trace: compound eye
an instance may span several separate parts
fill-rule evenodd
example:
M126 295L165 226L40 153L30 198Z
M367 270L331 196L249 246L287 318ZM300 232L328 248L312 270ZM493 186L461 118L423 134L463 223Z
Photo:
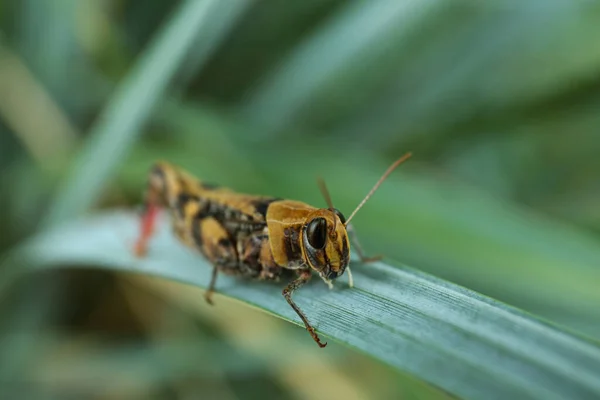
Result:
M337 215L342 223L343 224L345 224L346 220L342 213L337 209L334 209L335 214Z
M327 235L327 224L325 218L314 218L309 224L307 228L307 236L308 242L310 246L316 249L322 249L325 247Z

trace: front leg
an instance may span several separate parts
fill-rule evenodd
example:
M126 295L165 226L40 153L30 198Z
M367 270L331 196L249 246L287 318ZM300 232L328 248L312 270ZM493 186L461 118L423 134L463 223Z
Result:
M378 261L382 259L382 255L372 256L370 257L365 255L363 251L359 241L355 230L352 224L349 224L346 228L351 240L354 247L360 258L362 263L368 263Z
M316 332L314 328L310 323L305 315L292 299L291 297L292 293L310 280L311 276L311 269L303 269L298 271L299 276L286 287L282 292L282 293L286 300L302 320L304 323L306 328L313 339L321 348L325 347L327 343L322 343Z
M321 275L320 276L320 277L323 281L328 287L331 291L334 288L332 280L326 278L325 276ZM348 267L347 268L348 270Z
M380 260L382 257L381 255L369 257L365 256L365 255L360 244L355 230L352 224L348 224L346 228L353 245L360 258L362 263L368 263ZM354 286L353 281L351 270L349 264L346 269L347 273L348 273L349 285L351 288Z

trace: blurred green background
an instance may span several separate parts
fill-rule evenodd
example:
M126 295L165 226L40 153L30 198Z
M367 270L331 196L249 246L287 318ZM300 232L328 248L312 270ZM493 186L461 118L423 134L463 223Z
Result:
M314 178L325 177L335 205L348 215L390 163L408 150L414 153L353 220L365 248L525 310L595 340L600 339L600 11L600 1L343 1L335 0L267 1L22 0L0 2L0 225L0 251L4 254L44 227L76 217L91 208L139 208L149 165L159 158L184 166L202 178L242 191L296 199L325 207ZM96 398L218 398L441 398L446 394L338 345L325 355L296 328L226 299L216 312L204 305L199 290L155 280L109 273L66 271L40 274L5 288L0 306L3 354L0 375L4 388L34 398Z

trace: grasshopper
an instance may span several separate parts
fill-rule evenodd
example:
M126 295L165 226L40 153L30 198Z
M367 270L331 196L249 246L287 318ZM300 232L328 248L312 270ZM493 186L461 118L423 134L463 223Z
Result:
M395 168L410 157L412 153L407 153L391 165L347 219L334 207L324 182L319 179L319 186L329 208L317 208L303 202L272 197L241 194L228 189L200 181L186 171L164 161L158 162L150 169L145 197L145 209L141 220L140 233L134 252L140 257L146 254L149 240L154 230L158 210L163 206L169 210L175 235L184 244L200 252L213 266L211 279L205 295L206 301L211 304L219 272L226 274L261 280L279 281L284 272L293 272L297 276L282 291L283 296L301 319L314 341L321 347L325 346L303 312L292 299L292 293L311 279L314 271L332 289L332 281L348 271L349 283L352 288L353 283L350 267L350 237L362 262L371 262L381 257L366 257L363 253L350 222L357 212L366 202Z

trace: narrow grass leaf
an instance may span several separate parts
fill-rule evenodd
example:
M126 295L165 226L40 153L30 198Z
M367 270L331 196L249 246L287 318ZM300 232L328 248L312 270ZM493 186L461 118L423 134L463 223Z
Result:
M101 192L103 185L141 133L142 124L146 121L154 106L165 92L172 77L177 72L189 51L204 55L205 60L213 43L226 32L220 29L221 35L211 35L203 29L204 25L214 17L213 12L219 12L218 0L187 0L181 4L140 59L120 86L92 129L90 136L71 170L71 174L52 205L45 223L51 225L85 212L95 201ZM206 35L210 40L199 41L200 35ZM194 61L199 68L202 60L196 57ZM231 4L241 3L240 0Z
M460 397L493 399L520 398L562 399L566 398L591 399L600 397L600 348L593 343L567 333L522 312L463 288L403 266L378 263L371 265L356 265L353 270L356 288L348 289L346 279L341 279L332 291L316 280L297 292L295 298L321 334L333 340L355 348ZM176 242L165 218L160 220L160 228L145 259L136 259L130 249L137 235L138 217L129 213L116 212L90 218L59 227L34 239L21 250L20 257L38 268L90 265L103 268L157 276L205 288L210 280L211 267L200 257ZM281 296L281 285L250 282L219 276L217 287L219 293L236 299L299 325L300 321Z
M392 0L379 0L370 2L356 2L350 3L306 40L249 96L242 108L243 113L264 125L263 133L255 135L253 139L271 136L286 125L323 84L330 80L343 69L359 63L372 48L389 42L393 36L406 35L434 6L442 3L437 0L400 2ZM401 33L392 34L400 29Z

